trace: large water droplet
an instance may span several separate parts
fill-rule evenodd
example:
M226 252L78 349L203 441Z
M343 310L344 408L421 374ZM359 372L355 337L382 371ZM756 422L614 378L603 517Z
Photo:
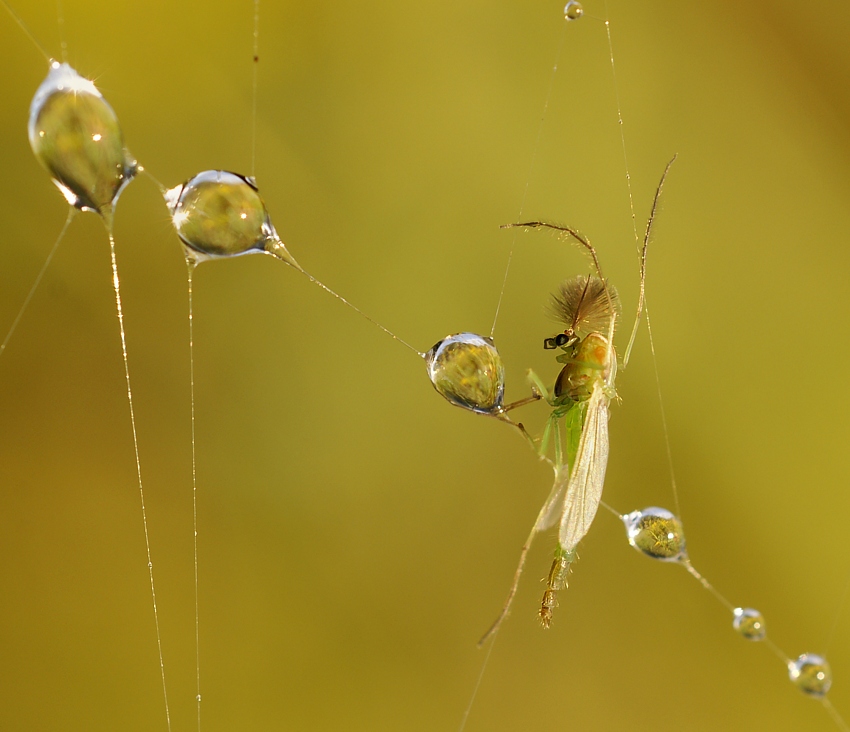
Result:
M28 127L29 140L35 156L48 171L68 202L76 208L103 213L116 202L122 190L136 174L139 166L126 149L117 116L93 83L79 75L71 66L54 61L46 78L39 87L31 103Z
M764 619L762 615L759 611L752 608L744 608L738 607L733 610L734 617L733 624L734 629L742 636L748 640L757 641L763 640L766 635L766 629Z
M629 542L633 547L650 557L662 561L681 561L686 559L685 539L681 522L673 513L663 508L651 507L639 511L635 511L622 517L626 528Z
M207 170L196 175L183 184L167 191L165 197L177 234L188 249L186 253L196 260L231 257L260 252L270 253L298 267L279 238L253 179L223 170Z
M564 10L565 20L571 21L579 19L583 14L583 5L575 0L570 0L566 4Z
M492 339L472 333L459 333L445 338L433 346L426 355L429 378L438 392L451 403L474 412L494 415L501 411L504 389L504 366Z
M794 661L788 663L789 676L792 682L803 692L814 697L824 697L831 687L832 675L829 665L824 658L816 654L804 653Z

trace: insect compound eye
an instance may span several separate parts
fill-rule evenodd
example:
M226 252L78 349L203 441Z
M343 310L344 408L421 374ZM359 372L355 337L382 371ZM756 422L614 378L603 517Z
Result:
M476 412L486 414L497 414L502 406L505 379L503 362L491 338L467 332L449 336L435 344L426 355L426 360L429 378L437 391L452 404Z
M569 341L569 337L564 333L562 333L557 335L554 339L555 345L559 347L565 346Z
M639 511L635 511L623 517L630 545L647 556L661 561L680 562L687 559L684 534L681 522L673 513L663 508L651 507Z
M52 62L50 72L37 90L31 103L28 126L29 142L36 157L47 170L69 204L79 209L103 213L115 204L122 190L137 173L138 165L124 146L123 136L116 114L93 83L81 76L68 64Z
M165 197L171 214L172 222L182 242L193 252L205 257L230 257L265 250L270 243L279 241L265 205L252 180L234 173L220 170L208 170L198 174L185 183L166 192Z
M556 338L545 338L544 341L544 349L549 350L554 350L557 346L556 342Z

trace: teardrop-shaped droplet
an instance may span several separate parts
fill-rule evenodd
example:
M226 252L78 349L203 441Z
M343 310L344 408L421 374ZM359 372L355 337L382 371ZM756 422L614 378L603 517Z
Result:
M264 203L251 179L228 171L208 170L196 175L183 184L167 191L165 196L177 234L186 246L204 257L231 257L265 250L266 243L277 236Z
M795 660L789 662L788 667L790 679L802 692L814 697L824 697L831 687L832 677L830 666L824 658L816 654L804 653Z
M686 560L685 539L681 522L673 513L663 508L650 507L639 511L635 511L623 517L629 542L635 548L651 558L671 562Z
M94 84L81 76L68 64L54 61L46 78L39 87L31 103L28 128L29 140L35 156L48 171L68 202L76 208L103 213L116 202L122 190L136 174L138 165L124 146L123 135L116 115Z
M570 0L566 4L564 10L565 20L571 21L579 19L583 14L583 5L575 0Z
M766 635L766 629L764 619L762 615L759 611L752 608L744 608L738 607L733 610L734 617L733 622L733 627L740 635L749 640L755 641L759 641L764 639Z
M498 414L502 407L504 388L504 368L502 360L491 338L467 332L448 336L433 346L426 355L426 360L429 378L438 392L451 403L472 411L485 414Z
M196 260L230 257L259 252L268 252L297 266L278 236L265 205L253 179L223 170L207 170L196 175L183 184L167 191L165 197L177 234L188 249L186 253Z

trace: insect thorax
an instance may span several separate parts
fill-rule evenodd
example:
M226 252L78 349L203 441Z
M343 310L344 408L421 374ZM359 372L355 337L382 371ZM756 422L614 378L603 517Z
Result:
M572 347L573 353L566 362L556 381L554 391L556 397L566 396L575 401L587 400L597 386L606 386L611 376L611 365L616 363L612 347L606 337L599 333L591 333Z

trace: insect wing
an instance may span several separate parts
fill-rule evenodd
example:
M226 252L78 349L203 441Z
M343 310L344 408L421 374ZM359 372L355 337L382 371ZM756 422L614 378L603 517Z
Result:
M544 531L552 526L557 522L561 515L561 508L569 477L570 472L567 466L563 466L557 469L556 475L553 487L550 494L540 512L534 529L539 532Z
M602 385L598 384L594 389L589 400L584 425L566 491L560 525L559 542L563 550L571 552L588 532L595 516L601 499L609 452L608 429L608 409L609 399Z
M571 472L570 466L575 460L583 431L587 402L579 402L574 404L564 416L564 427L566 438L565 454L567 462L556 467L554 483L551 491L538 516L535 526L536 532L545 531L560 521L563 511L564 497L569 481ZM561 440L561 430L556 427L556 439Z

